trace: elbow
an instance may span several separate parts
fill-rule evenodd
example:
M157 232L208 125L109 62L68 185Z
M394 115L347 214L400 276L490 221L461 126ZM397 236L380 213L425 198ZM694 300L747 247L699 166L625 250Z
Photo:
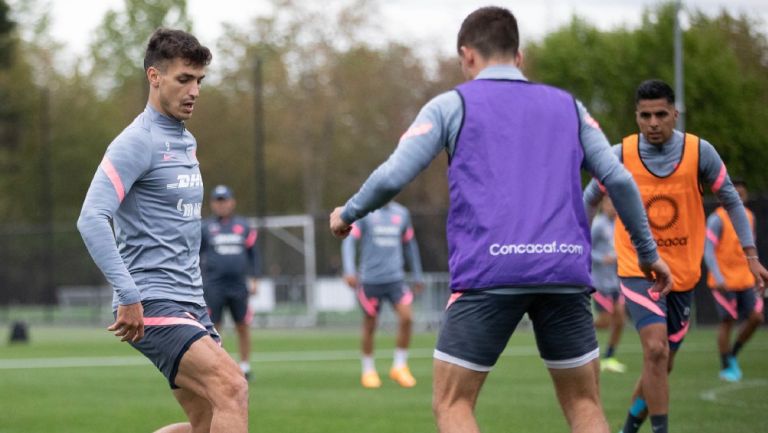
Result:
M622 170L618 170L611 176L606 178L603 183L605 187L608 191L619 189L623 190L627 188L634 186L634 181L630 173L622 167Z
M399 193L403 186L403 183L395 176L386 176L383 180L379 186L381 195L389 198L393 197Z
M89 219L85 212L81 212L81 213L76 222L76 226L78 230L81 234L85 231L87 226L88 226L88 221Z
M93 227L103 217L99 213L92 210L86 210L84 207L80 214L76 223L76 226L81 235L85 233L88 229Z

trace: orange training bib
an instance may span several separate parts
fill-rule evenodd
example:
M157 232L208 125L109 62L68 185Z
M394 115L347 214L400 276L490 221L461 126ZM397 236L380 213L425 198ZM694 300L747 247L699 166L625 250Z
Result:
M756 282L754 277L749 268L746 257L735 229L726 210L720 206L715 211L722 221L722 232L719 240L712 233L706 232L715 245L715 254L720 272L725 280L726 289L732 291L742 291L755 287ZM750 210L745 208L750 225L754 232L754 218L753 214ZM709 288L713 288L717 285L711 272L709 272L707 281Z
M671 269L674 282L674 291L687 291L692 289L701 276L701 262L704 250L705 220L699 178L699 138L690 134L685 134L684 146L680 161L672 173L664 177L658 176L648 170L640 157L638 133L624 138L622 142L622 160L625 167L632 175L639 189L653 237L656 242L660 256L664 259ZM625 226L618 219L615 226L615 245L618 258L618 276L623 277L644 277L638 265L638 258Z

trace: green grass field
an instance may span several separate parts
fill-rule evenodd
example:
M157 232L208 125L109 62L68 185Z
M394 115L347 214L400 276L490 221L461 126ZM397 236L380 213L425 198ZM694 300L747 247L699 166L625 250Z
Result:
M377 365L385 383L380 390L364 390L358 385L359 363L357 356L357 330L254 331L254 374L250 395L250 423L252 432L365 433L435 432L431 412L431 353L435 337L431 334L418 334L413 341L411 368L419 383L414 389L402 389L384 377L389 368L393 336L383 331L377 339ZM183 420L183 416L160 373L130 347L115 340L108 332L96 329L32 327L29 345L0 345L0 433L149 432L162 425ZM718 362L714 329L694 329L688 336L671 379L671 430L677 433L768 432L768 336L763 327L739 357L746 378L739 384L726 384L717 379ZM563 432L568 431L555 399L548 374L538 357L530 331L520 331L514 338L484 387L477 407L478 417L483 433L520 432ZM604 374L601 379L602 397L612 431L618 431L628 406L628 398L640 368L640 353L636 334L629 327L618 357L630 366L627 374ZM232 351L231 331L224 345Z

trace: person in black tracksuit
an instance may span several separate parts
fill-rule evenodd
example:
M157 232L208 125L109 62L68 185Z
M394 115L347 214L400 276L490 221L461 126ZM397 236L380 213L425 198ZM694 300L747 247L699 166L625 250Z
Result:
M217 329L221 328L224 308L228 308L233 318L238 336L240 359L240 366L246 376L250 377L250 366L249 362L250 346L249 327L252 315L248 307L249 295L257 292L257 277L260 268L258 251L256 247L257 230L251 227L245 218L234 214L236 203L232 190L224 185L219 185L212 190L211 201L212 216L203 221L200 253L203 276L204 296L210 311L210 316Z

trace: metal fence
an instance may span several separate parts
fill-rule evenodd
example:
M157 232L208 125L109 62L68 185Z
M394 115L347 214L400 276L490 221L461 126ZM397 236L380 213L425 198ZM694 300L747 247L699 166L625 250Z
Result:
M94 265L72 223L53 227L29 225L0 225L0 323L10 321L22 316L25 320L55 323L103 323L111 319L110 303L111 293L98 269ZM260 239L265 277L274 283L275 311L257 313L256 324L266 326L304 326L358 323L359 312L319 311L307 314L309 302L314 294L304 273L303 258L286 248L280 246L279 241L267 235ZM428 327L435 325L448 297L447 266L447 251L445 239L445 213L413 212L412 218L420 245L423 267L428 274L427 289L417 299L418 324ZM340 242L327 232L327 215L317 215L315 219L316 274L321 278L340 277ZM762 257L768 258L768 198L761 197L747 203L756 216L757 245ZM713 300L702 279L697 286L694 316L698 324L715 323L717 319ZM391 313L385 313L382 318L385 326L391 319ZM709 201L706 206L709 213L716 205Z

